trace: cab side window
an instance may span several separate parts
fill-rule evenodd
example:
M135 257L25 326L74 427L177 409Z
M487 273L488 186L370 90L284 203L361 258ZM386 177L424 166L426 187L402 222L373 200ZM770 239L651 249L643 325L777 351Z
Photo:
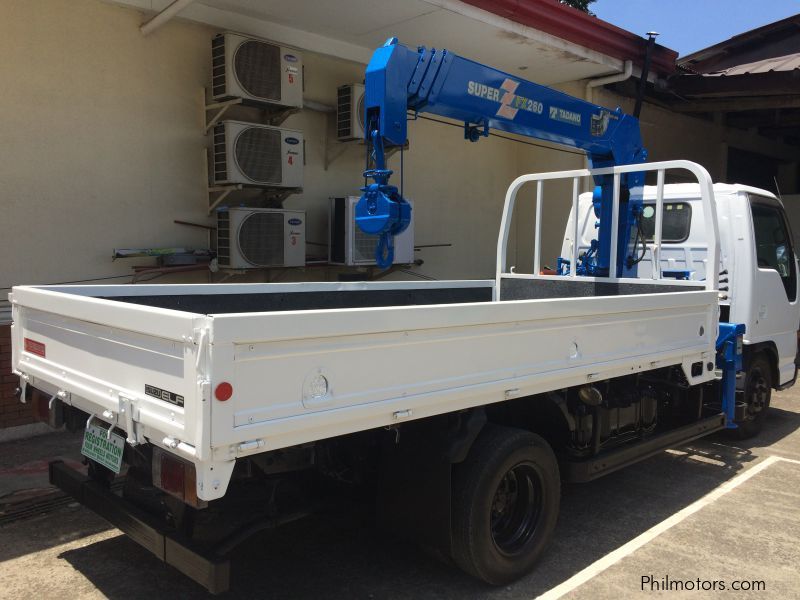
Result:
M795 259L788 230L781 210L777 207L757 202L751 202L751 207L754 229L757 263L759 268L766 268L776 270L781 278L789 301L794 301L796 297L796 282Z

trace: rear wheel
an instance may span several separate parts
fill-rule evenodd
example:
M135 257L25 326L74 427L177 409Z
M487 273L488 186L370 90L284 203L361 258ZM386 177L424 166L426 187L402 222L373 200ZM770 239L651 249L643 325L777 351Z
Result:
M762 429L764 420L770 404L772 387L772 372L769 358L763 353L758 353L750 360L745 373L744 392L744 401L746 405L746 412L744 420L737 422L737 429L731 430L737 439L746 439L756 436Z
M557 520L560 497L560 482L557 462L551 449L542 437L522 430L487 424L463 463L454 466L453 483L453 559L460 568L473 576L493 585L502 585L518 578L530 571L549 543Z

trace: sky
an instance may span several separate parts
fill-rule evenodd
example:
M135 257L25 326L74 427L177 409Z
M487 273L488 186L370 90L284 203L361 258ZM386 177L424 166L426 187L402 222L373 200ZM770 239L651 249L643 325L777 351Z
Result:
M589 7L598 17L617 26L645 37L646 31L659 31L658 43L674 50L683 56L725 40L742 32L800 13L800 0L597 0Z

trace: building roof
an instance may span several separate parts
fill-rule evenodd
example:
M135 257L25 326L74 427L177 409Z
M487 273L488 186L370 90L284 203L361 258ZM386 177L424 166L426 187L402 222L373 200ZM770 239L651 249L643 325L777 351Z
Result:
M724 41L695 52L679 59L677 64L687 71L700 74L722 69L738 64L757 61L776 56L786 56L800 51L800 14L789 17L734 36Z
M800 14L799 14L738 35L678 60L679 73L670 80L671 90L677 100L672 104L675 110L688 112L725 113L727 122L746 129L757 128L764 135L794 140L800 138Z
M314 0L187 0L172 3L168 0L105 0L142 9L149 14L156 5L165 7L158 22L163 24L176 15L168 7L181 5L178 17L254 36L313 52L361 63L368 62L374 50L391 36L410 46L424 45L448 49L460 55L545 85L552 85L624 72L627 60L641 65L647 44L644 38L553 0L337 0L333 3ZM673 72L678 53L656 45L650 72L663 76Z
M618 27L610 23L554 0L462 0L466 3L519 23L622 60L632 60L636 65L642 66L646 42L644 37ZM674 72L678 55L676 51L656 44L651 60L651 70L662 75L668 75Z
M705 76L732 76L778 72L794 71L800 69L800 52L787 55L773 57L733 66L723 69L702 74Z

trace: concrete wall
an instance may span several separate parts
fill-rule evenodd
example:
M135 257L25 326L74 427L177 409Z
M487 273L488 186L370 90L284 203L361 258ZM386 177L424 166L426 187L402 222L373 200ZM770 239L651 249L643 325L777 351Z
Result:
M710 121L672 112L645 102L640 118L641 132L644 144L648 151L648 160L652 162L666 160L686 159L704 165L715 181L726 181L726 169L727 155L723 141L725 137L725 129ZM633 112L634 102L631 98L623 98L607 90L595 90L595 102L612 108L619 106L626 112Z
M0 171L3 186L3 233L0 239L0 287L26 283L62 282L130 274L131 265L152 263L142 259L110 262L113 247L206 246L205 232L173 224L174 219L208 223L204 177L203 89L208 83L212 29L176 20L145 39L137 29L143 16L136 11L94 0L13 0L6 4L0 30L4 92L0 97L0 138L5 149ZM426 262L419 272L434 277L491 277L494 269L494 249L503 197L508 183L523 169L561 168L561 155L495 138L468 145L458 128L421 120L410 125L411 148L406 154L405 193L416 202L416 239L419 244L451 243L453 247L425 249L417 254ZM333 134L331 116L307 110L289 118L283 125L303 129L308 146L304 194L290 197L284 205L308 210L308 240L327 242L327 197L356 193L362 182L363 146L352 142L325 171L325 130ZM362 79L365 66L305 52L307 98L334 106L336 86ZM288 273L289 278L324 278L336 275L317 271ZM329 155L337 155L342 147L335 141L327 141ZM182 277L189 281L206 281L205 274ZM264 278L259 272L248 279Z
M4 90L0 97L0 134L4 156L0 164L0 179L3 183L3 232L0 241L0 286L23 283L67 281L129 273L130 263L111 263L110 258L114 247L161 245L205 245L205 235L197 230L174 226L173 219L194 219L202 215L198 202L204 191L201 169L203 87L206 83L210 29L179 24L144 41L138 30L141 14L90 0L13 0L4 3L4 17L0 22L0 47Z
M769 157L776 162L780 189L787 193L797 193L798 180L800 176L800 158L794 148L747 131L724 126L722 122L667 110L656 105L644 103L640 119L642 136L651 161L682 159L695 161L705 166L715 181L729 183L746 183L740 179L741 174L727 172L728 148L736 148ZM633 112L634 99L621 97L606 89L597 89L593 101L612 108L620 105L625 112Z

